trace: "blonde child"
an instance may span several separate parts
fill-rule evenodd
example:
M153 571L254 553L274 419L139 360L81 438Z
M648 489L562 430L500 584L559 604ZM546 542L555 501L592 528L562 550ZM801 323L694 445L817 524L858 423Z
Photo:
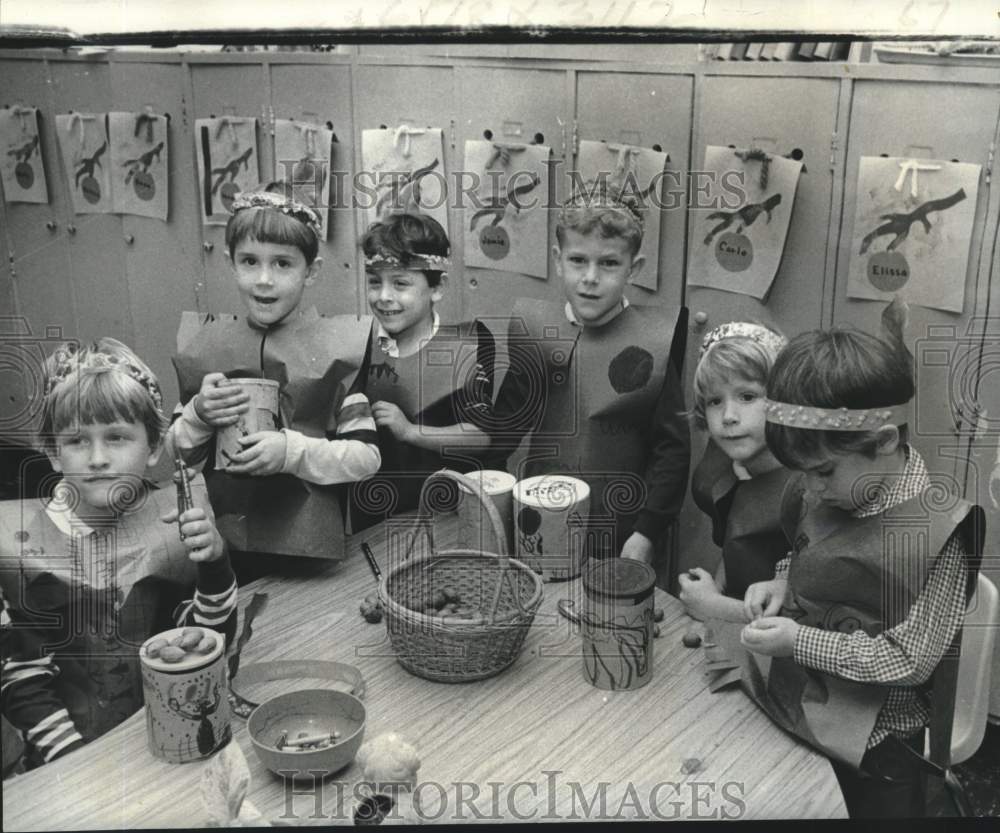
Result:
M379 475L352 490L352 521L356 530L382 519L388 511L403 512L417 507L421 485L429 474L444 467L464 472L489 464L489 440L483 430L492 408L494 339L483 323L443 324L436 309L446 292L450 245L444 229L432 217L415 213L395 213L372 225L360 241L365 260L367 301L375 320L364 387L378 428L383 464Z
M698 619L717 618L745 622L744 597L749 584L773 577L775 563L783 557L787 548L778 513L782 493L790 473L773 456L766 446L764 413L767 377L786 339L772 329L752 322L731 322L715 328L704 337L693 383L694 393L693 419L697 427L709 433L707 448L692 477L692 496L696 504L713 520L713 540L723 551L714 578L700 566L679 575L680 597L690 615Z
M943 507L939 498L926 499L932 483L920 454L907 442L911 403L914 393L912 358L903 340L903 314L895 302L884 317L886 332L882 339L847 328L808 332L793 339L780 354L769 379L766 434L769 448L784 465L801 473L787 488L781 511L792 552L777 567L775 579L751 585L744 600L748 623L741 632L742 645L752 653L771 657L752 693L774 720L830 756L851 817L923 815L924 807L922 767L923 735L931 712L926 684L961 627L983 542L983 510L958 498Z
M227 251L239 295L246 308L246 318L185 316L178 337L178 355L174 358L183 408L169 432L186 461L206 465L206 477L221 532L235 552L234 562L241 581L278 569L282 556L344 557L344 485L375 474L381 461L367 397L353 389L362 361L371 320L347 316L321 317L314 307L304 307L303 296L319 275L323 259L318 256L320 219L316 212L280 183L268 190L238 195L226 231ZM248 409L248 395L229 379L242 376L269 378L280 383L278 430L254 432L239 440L243 447L223 470L214 467L216 431L237 422Z
M24 735L30 765L48 762L103 734L133 714L143 703L137 648L152 634L179 625L208 626L232 638L235 629L237 594L235 579L200 475L191 482L194 506L178 518L176 491L171 483L162 489L145 478L161 454L166 424L159 385L151 371L129 348L112 338L103 338L79 351L69 345L55 352L43 408L41 441L60 479L51 498L0 502L0 584L9 607L2 616L2 704L4 716Z

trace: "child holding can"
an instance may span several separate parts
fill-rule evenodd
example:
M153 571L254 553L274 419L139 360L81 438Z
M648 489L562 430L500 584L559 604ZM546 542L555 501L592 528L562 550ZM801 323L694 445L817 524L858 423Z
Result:
M178 354L174 359L183 407L170 430L171 439L189 465L205 463L206 479L221 532L234 552L234 563L241 583L278 568L286 555L337 559L344 557L344 485L374 475L381 463L368 399L355 387L371 322L348 314L322 318L314 307L303 307L304 292L318 277L323 258L319 257L319 214L280 182L266 190L238 195L226 228L226 244L239 295L246 308L246 317L184 315L178 335ZM279 388L275 428L247 433L222 467L215 463L220 431L240 422L251 406L246 391L230 380L241 377L272 380Z
M745 622L744 597L749 584L773 578L775 565L788 549L777 511L789 473L770 453L765 438L766 379L786 339L770 328L752 322L728 322L705 335L693 382L694 395L693 422L710 435L706 449L692 476L692 495L696 504L713 520L713 541L723 549L715 577L699 566L679 576L680 598L689 614L698 619L717 618Z
M368 229L360 242L365 260L368 304L376 320L370 343L365 388L378 430L383 467L378 476L352 489L352 522L357 530L383 519L386 513L415 509L426 476L444 467L462 472L489 467L490 445L485 430L492 410L494 338L482 322L443 324L436 309L447 288L450 246L445 230L432 218L421 213L391 213Z
M690 435L680 383L687 315L683 308L631 305L625 294L627 283L643 269L641 207L604 182L582 188L560 209L556 228L557 242L551 251L566 300L558 304L522 299L514 305L508 337L510 367L497 398L492 437L509 452L530 431L530 447L522 476L560 473L584 480L591 489L587 555L596 556L620 555L653 564L658 541L677 516L686 492L690 453ZM657 558L661 583L667 581L665 558Z
M23 734L30 765L48 762L103 734L133 714L143 703L137 651L145 639L167 628L185 625L212 628L232 638L236 625L237 585L200 476L191 483L192 507L179 515L174 485L162 489L145 478L161 454L166 423L158 381L146 365L126 346L108 337L78 351L71 345L58 349L49 363L50 375L42 413L41 442L61 478L51 499L0 502L0 583L10 608L4 615L2 682L3 715Z

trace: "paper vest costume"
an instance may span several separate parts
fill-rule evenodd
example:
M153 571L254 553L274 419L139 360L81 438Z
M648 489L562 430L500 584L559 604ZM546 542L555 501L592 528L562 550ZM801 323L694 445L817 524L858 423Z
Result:
M783 467L754 476L751 481L740 481L734 473L731 460L710 438L704 454L692 477L691 493L696 505L712 519L713 541L721 547L725 571L725 594L732 598L743 599L750 584L773 579L775 566L788 552L788 541L781 526L780 511L782 495L791 472Z
M802 625L849 633L861 628L872 637L903 622L921 592L940 551L957 528L963 536L966 552L978 559L983 547L984 515L981 508L960 500L948 512L936 508L923 496L914 497L880 515L860 519L835 508L805 503L801 479L790 480L782 508L783 523L795 546L788 577L789 592L781 613ZM713 636L742 668L742 685L776 723L828 755L858 768L890 687L849 681L801 666L791 657L770 657L751 653L739 645L739 625L713 626Z
M159 519L177 506L173 487L161 489L149 488L137 509L122 514L114 527L68 536L49 517L42 501L0 501L0 581L12 607L20 612L19 620L32 628L21 631L25 659L36 659L45 653L56 653L59 670L52 684L85 742L96 738L134 714L143 704L138 649L150 634L175 626L174 614L178 604L192 596L198 571L180 540L176 524L165 524ZM203 479L198 475L191 483L194 504L212 514Z
M173 359L178 378L181 402L185 403L199 391L203 377L210 372L223 372L227 377L256 376L274 380L280 384L280 425L312 437L332 436L336 429L336 414L355 381L363 359L371 319L348 316L321 317L313 307L300 315L265 330L235 316L208 316L184 312L178 334L178 355ZM312 484L287 473L263 477L233 475L213 469L214 441L204 470L220 533L236 550L338 559L343 557L343 486Z
M391 357L384 352L372 334L365 391L370 403L385 401L397 405L410 421L418 425L442 427L465 422L481 425L491 406L493 381L494 339L488 328L479 322L442 326L420 351L407 357ZM378 436L383 465L375 477L358 484L352 491L351 515L353 530L365 528L384 519L386 513L407 511L417 508L422 484L428 475L444 467L463 472L484 467L491 458L488 453L459 449L443 454L398 441L388 430L380 427Z
M516 303L509 328L512 350L519 343L529 351L526 360L543 369L543 378L533 381L541 410L539 427L532 435L525 476L561 472L584 480L591 488L588 551L618 554L645 499L644 473L650 456L649 429L667 377L670 352L679 311L677 307L642 307L631 305L606 325L594 328L577 326L566 320L565 305L522 299Z

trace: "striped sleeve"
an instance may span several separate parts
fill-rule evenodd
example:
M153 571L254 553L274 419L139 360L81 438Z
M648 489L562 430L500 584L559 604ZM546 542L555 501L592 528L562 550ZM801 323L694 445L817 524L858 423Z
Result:
M356 440L369 444L377 444L377 432L369 401L364 393L357 392L350 394L345 398L337 415L336 439L343 440Z
M230 643L236 632L238 595L237 582L232 570L227 552L222 558L212 562L199 562L197 582L192 599L182 603L175 612L174 617L177 626L194 625L209 627L224 634Z
M0 651L2 658L0 669L0 703L5 718L17 729L28 746L29 758L46 763L83 745L83 740L67 710L54 690L53 681L59 672L51 654L33 657L21 650L23 630L15 626L8 604L3 600L0 612Z

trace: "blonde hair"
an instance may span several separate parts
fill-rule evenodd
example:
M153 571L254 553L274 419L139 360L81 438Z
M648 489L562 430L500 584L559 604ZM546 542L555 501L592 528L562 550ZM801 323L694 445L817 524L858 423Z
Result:
M143 424L151 449L160 445L169 423L162 411L162 400L156 376L130 348L114 338L103 337L79 350L75 344L66 344L59 348L47 359L48 389L43 405L39 439L43 449L54 449L57 435L73 425L108 424L119 421Z

